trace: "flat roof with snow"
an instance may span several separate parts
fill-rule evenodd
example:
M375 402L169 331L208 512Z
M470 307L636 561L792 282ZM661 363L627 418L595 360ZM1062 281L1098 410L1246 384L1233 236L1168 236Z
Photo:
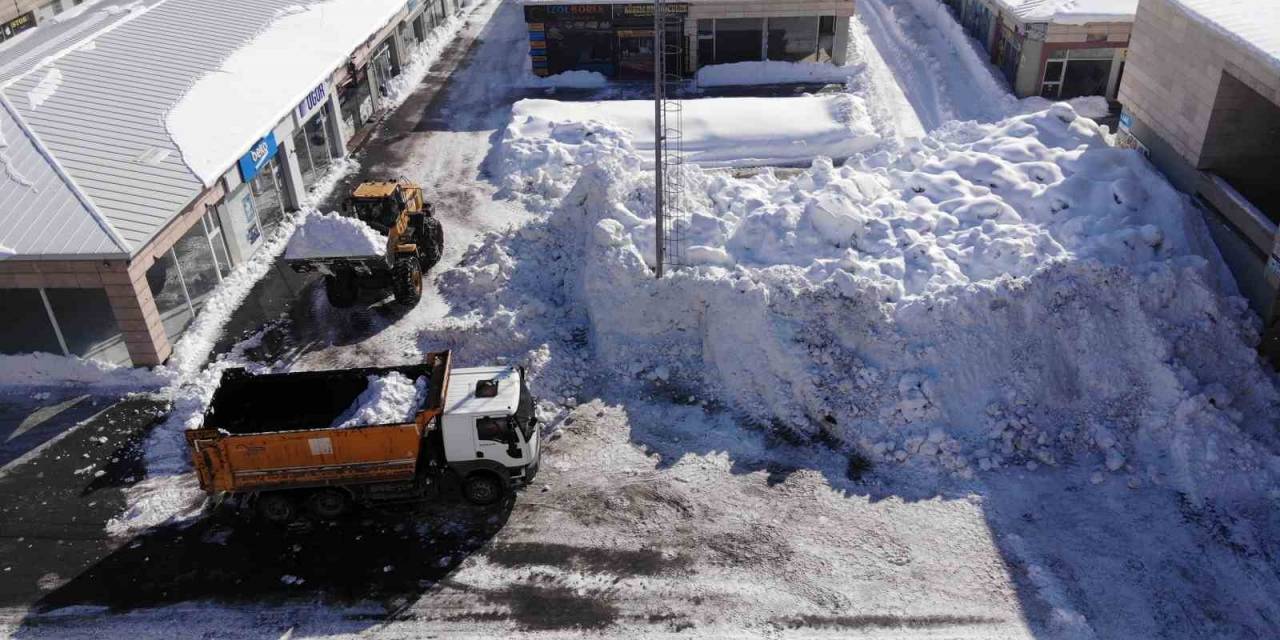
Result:
M1170 0L1173 5L1181 7L1188 13L1188 17L1222 33L1231 39L1261 54L1273 69L1280 71L1280 0Z
M128 257L136 253L294 108L300 100L406 6L405 0L139 0L126 4L103 3L82 7L0 49L0 216L0 248L18 258Z
M1079 24L1090 22L1114 22L1133 21L1139 0L997 0L998 3L1006 8L1021 21L1028 23L1054 22L1058 23Z

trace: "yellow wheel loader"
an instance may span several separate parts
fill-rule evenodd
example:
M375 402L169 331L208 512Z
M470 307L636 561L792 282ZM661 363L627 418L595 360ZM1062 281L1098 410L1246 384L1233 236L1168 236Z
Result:
M365 182L357 187L343 206L343 214L359 219L387 237L386 256L352 256L296 259L286 261L297 273L318 273L324 276L327 299L333 307L344 308L356 304L362 290L393 291L397 303L412 306L420 301L423 288L423 277L442 257L444 245L443 228L429 204L424 200L422 187L403 179Z

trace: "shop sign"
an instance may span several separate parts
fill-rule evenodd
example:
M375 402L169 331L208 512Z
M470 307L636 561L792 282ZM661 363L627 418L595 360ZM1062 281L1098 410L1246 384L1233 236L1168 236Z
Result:
M654 4L628 4L624 5L614 5L614 17L645 17L652 18L654 15ZM688 4L667 4L665 5L667 14L674 14L685 15L688 11Z
M0 26L0 41L3 41L30 29L36 27L36 20L34 12L28 12L9 20Z
M243 181L247 183L253 180L266 165L278 154L278 143L273 132L257 142L239 161L239 168Z
M524 6L526 22L560 21L565 19L588 18L605 18L611 15L611 6L603 4L573 4L571 5L528 5Z
M420 0L409 0L406 4L406 11L410 13L416 10L420 3Z
M1126 111L1122 111L1119 120L1119 131L1128 131L1131 129L1133 121L1132 115Z
M295 111L299 124L303 124L319 109L323 106L328 95L328 90L327 83L322 83L316 87L300 102Z

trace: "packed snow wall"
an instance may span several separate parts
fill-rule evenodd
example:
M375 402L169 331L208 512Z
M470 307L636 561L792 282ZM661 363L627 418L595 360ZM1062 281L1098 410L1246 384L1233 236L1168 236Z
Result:
M1180 481L1192 496L1199 481L1225 467L1251 469L1276 464L1260 443L1272 444L1278 395L1255 355L1256 321L1238 296L1194 209L1135 153L1108 146L1105 131L1064 104L990 125L956 124L892 157L877 153L838 167L823 159L798 174L767 171L751 176L689 170L691 199L685 229L691 266L660 282L653 278L652 182L624 132L600 123L561 123L536 140L509 128L502 159L507 191L551 210L544 236L558 244L554 256L505 253L497 236L442 280L447 295L478 299L505 285L512 270L563 270L564 297L586 310L596 360L620 373L721 400L751 419L813 436L825 432L881 461L921 461L961 476L1008 465L1095 464L1100 473L1127 474L1129 483ZM1268 486L1270 474L1238 475L1237 482Z

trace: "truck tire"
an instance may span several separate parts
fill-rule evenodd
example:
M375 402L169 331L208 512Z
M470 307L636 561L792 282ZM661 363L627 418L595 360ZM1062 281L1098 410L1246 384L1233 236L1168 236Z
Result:
M268 492L258 496L256 504L256 510L262 517L271 522L283 525L293 522L298 516L298 507L290 496L282 492Z
M325 289L328 302L335 308L348 308L354 305L358 299L359 291L358 284L354 275L340 271L337 275L325 276Z
M315 516L324 520L335 520L343 516L350 510L352 502L350 496L347 492L337 489L329 488L319 490L311 494L307 499L307 508Z
M408 257L398 259L393 268L392 279L393 292L398 303L408 306L415 306L421 299L423 287L422 269L419 260L415 257Z
M463 484L463 494L467 501L479 506L486 506L494 504L502 498L504 490L501 480L494 473L484 472L476 472L467 477Z
M442 259L444 247L444 234L442 224L433 217L427 217L423 222L419 244L420 250L419 255L423 271L429 271Z

